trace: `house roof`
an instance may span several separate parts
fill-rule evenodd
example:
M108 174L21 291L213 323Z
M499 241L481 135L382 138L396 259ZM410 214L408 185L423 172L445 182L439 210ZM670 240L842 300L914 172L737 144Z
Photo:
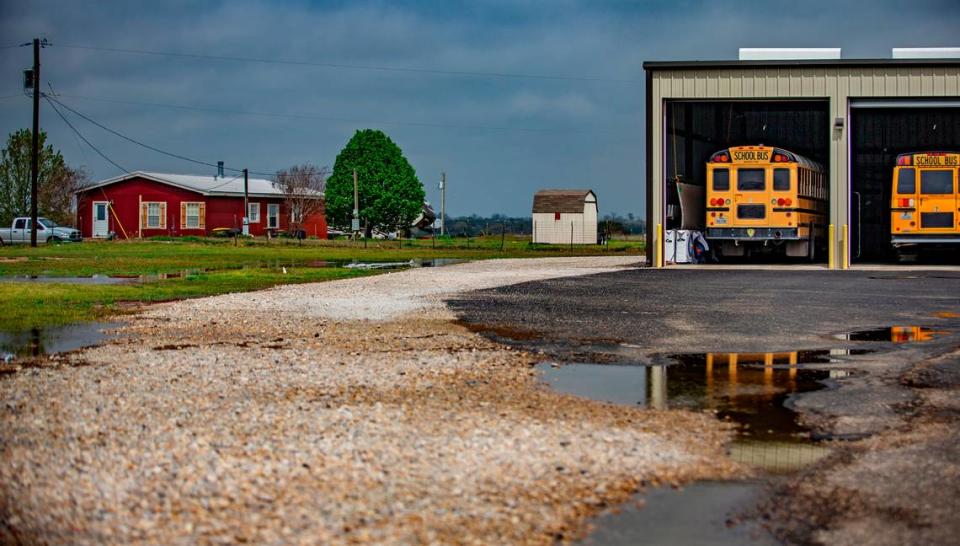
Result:
M78 193L106 186L135 178L141 178L199 193L208 196L242 196L244 192L244 181L242 175L227 177L162 173L139 171L135 171L97 182L78 189ZM257 178L248 178L248 195L258 197L282 197L285 193L270 180Z
M596 201L596 195L590 189L549 189L535 192L533 204L533 213L582 213L584 209L584 203L588 195L592 195Z

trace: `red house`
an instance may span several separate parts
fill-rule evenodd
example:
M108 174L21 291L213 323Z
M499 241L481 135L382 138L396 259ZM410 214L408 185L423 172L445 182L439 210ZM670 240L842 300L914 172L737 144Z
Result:
M216 228L242 229L244 202L244 181L242 177L187 175L135 171L86 186L77 191L77 225L84 238L132 238L165 235L179 236L208 234ZM250 235L261 235L289 229L291 214L286 204L283 191L270 180L250 178L248 182L249 228ZM327 238L327 228L322 207L320 211L303 219L301 226L308 236ZM317 194L316 199L322 199L322 194Z

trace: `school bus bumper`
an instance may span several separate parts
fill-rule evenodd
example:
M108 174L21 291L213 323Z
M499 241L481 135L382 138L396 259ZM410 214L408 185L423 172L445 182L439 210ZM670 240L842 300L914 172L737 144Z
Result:
M923 235L919 234L917 235L897 235L892 237L891 241L894 247L923 244L929 245L944 244L951 244L960 243L960 234L927 234Z
M706 228L706 238L713 240L758 241L771 240L799 240L798 228L757 227L759 228Z

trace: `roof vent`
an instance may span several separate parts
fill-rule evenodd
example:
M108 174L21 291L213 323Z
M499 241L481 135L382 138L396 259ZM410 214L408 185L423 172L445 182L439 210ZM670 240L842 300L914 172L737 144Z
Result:
M218 161L217 164L217 177L222 178L224 177L224 161Z
M841 59L841 48L739 48L739 60L743 61L766 60L836 60Z
M960 58L960 47L930 47L926 48L892 48L892 58L897 59L956 59Z

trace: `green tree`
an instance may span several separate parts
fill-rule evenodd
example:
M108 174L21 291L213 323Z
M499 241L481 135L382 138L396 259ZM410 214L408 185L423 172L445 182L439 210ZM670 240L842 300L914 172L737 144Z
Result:
M31 166L32 132L26 128L9 135L6 146L0 153L0 225L9 225L14 217L29 214L31 202ZM73 195L78 183L86 178L82 170L72 169L66 165L61 153L46 143L46 132L41 132L39 136L38 209L40 215L48 217L59 223L73 224L72 206L73 202Z
M337 157L332 174L327 181L325 195L325 208L328 225L349 228L354 204L353 191L353 170L357 171L359 194L359 211L362 224L366 223L369 229L392 231L408 228L421 212L425 195L423 187L413 168L403 155L401 149L385 134L379 130L366 129L357 131Z

